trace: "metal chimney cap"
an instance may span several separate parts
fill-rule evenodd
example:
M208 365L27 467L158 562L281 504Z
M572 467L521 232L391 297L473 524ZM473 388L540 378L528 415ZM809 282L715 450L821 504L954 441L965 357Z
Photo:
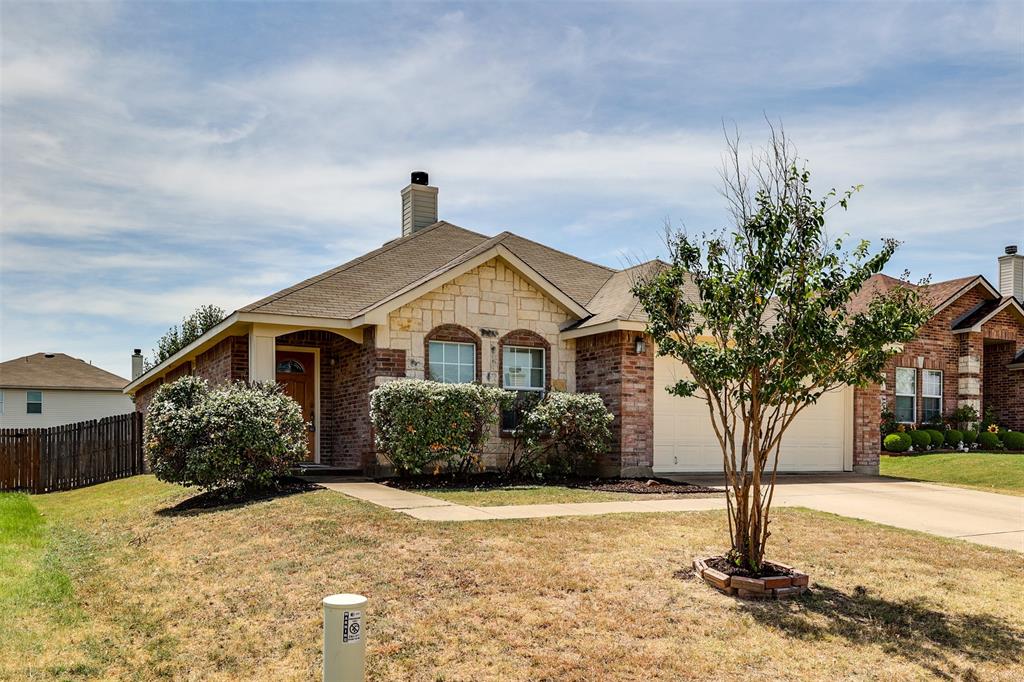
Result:
M1017 245L1009 245L1005 247L1005 255L1013 255L1017 253L1018 249Z
M427 172L423 171L413 171L411 174L411 178L410 180L411 184L421 185L425 186L429 184L429 177Z
M139 348L135 348L133 354L136 355L141 355L141 349Z

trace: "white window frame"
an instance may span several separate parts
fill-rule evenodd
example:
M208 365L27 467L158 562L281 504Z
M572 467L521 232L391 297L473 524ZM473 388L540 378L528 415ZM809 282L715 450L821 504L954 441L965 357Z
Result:
M941 418L943 411L943 403L944 375L942 370L924 369L922 372L922 383L921 390L922 404L923 410L925 405L924 399L938 399L938 416ZM927 382L924 378L930 373L939 375L939 390L937 395L934 395L926 393ZM922 421L930 421L931 417L927 415L922 414Z
M893 411L898 423L911 424L916 423L917 415L917 369L912 367L895 367L895 375L899 374L901 370L913 372L914 378L913 382L914 388L913 394L899 393L899 380L894 376L894 398ZM913 420L907 421L898 419L898 397L911 397L913 406Z
M432 339L428 341L426 364L427 368L427 378L431 380L443 383L472 383L476 381L477 374L476 359L477 347L475 343L465 342L449 341L438 339ZM467 365L460 360L455 363L444 362L443 359L444 352L442 347L442 360L439 364L442 366L440 378L436 378L433 369L430 357L430 347L434 344L448 345L455 346L465 346L471 348L471 364ZM443 368L445 365L457 367L460 375L463 367L470 367L471 371L471 379L467 382L460 381L454 382L446 382L444 379L444 373ZM461 356L461 352L457 355Z
M547 381L546 368L546 349L540 346L527 346L505 345L502 350L502 387L508 390L542 392L546 390ZM504 354L511 350L521 350L533 352L540 351L541 386L536 387L507 386L505 380L509 367ZM530 369L536 369L532 365Z
M43 395L43 391L31 390L26 390L26 415L43 415L43 406L44 400ZM39 412L30 412L27 405L39 403ZM30 397L32 393L36 393L40 396L38 401L31 400Z

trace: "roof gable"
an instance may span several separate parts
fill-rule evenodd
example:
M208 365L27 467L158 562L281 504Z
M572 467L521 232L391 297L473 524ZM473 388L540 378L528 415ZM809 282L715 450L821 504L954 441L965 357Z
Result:
M342 319L351 319L366 313L412 289L455 270L484 253L499 246L503 248L511 264L556 298L568 297L567 307L584 316L588 313L584 307L616 271L575 257L507 232L490 238L443 221L408 236L394 240L367 254L241 308L239 312L251 312Z
M120 390L128 384L127 380L82 360L62 353L37 353L31 355L0 363L0 387L40 389Z

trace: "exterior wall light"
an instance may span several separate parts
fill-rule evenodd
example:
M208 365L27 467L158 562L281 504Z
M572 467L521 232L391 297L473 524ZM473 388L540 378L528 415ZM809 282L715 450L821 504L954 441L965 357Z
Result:
M646 343L643 336L637 336L635 340L635 352L637 355L641 355L645 353L646 349Z

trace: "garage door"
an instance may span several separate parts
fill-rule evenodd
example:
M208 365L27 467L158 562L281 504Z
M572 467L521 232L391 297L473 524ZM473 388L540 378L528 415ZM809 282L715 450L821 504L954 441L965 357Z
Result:
M706 403L698 398L681 398L667 393L665 388L681 379L690 377L688 370L674 358L656 357L654 379L654 470L659 473L684 472L710 472L722 470L722 453L711 423ZM803 410L786 432L780 456L779 471L842 471L850 468L852 448L852 387L825 394L818 403Z

